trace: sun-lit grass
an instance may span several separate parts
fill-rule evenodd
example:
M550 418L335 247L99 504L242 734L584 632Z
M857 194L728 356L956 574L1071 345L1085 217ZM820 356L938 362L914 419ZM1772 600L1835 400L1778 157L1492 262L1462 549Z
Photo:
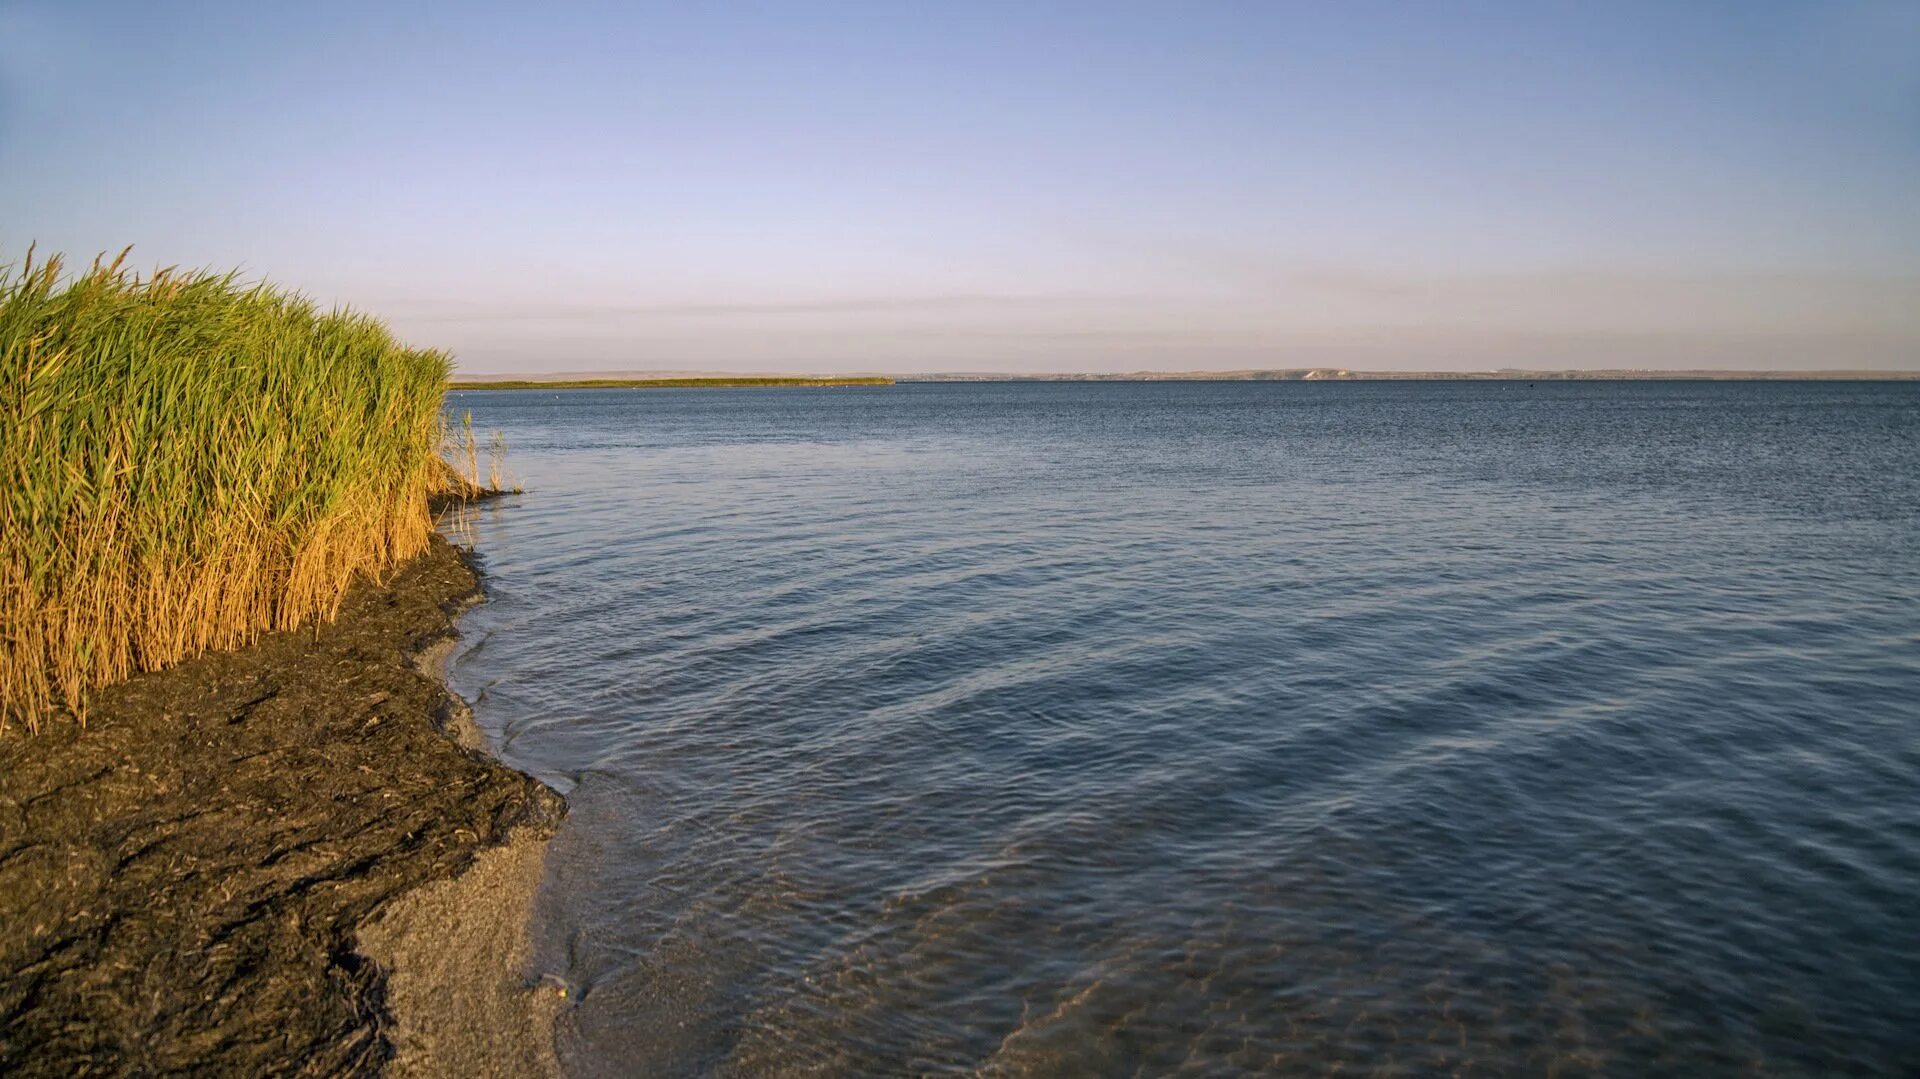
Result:
M428 499L478 480L477 461L458 478L440 456L449 359L440 352L404 347L374 318L348 312L322 312L298 294L220 274L163 270L141 278L116 260L67 277L57 257L35 265L30 254L24 264L0 268L0 653L0 724L21 720L32 729L61 706L83 717L88 689L210 650L244 644L262 631L333 615L356 574L380 574L423 549L433 528Z

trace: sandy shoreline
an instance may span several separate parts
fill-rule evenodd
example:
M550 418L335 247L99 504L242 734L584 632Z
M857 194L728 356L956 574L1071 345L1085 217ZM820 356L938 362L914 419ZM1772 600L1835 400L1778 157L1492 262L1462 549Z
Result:
M440 539L383 587L356 586L333 624L268 635L248 649L208 656L101 691L86 731L58 721L36 737L12 728L0 737L0 1073L24 1075L192 1073L431 1074L553 1073L552 1021L563 999L527 981L527 919L549 839L565 808L550 789L486 756L465 708L432 670L454 637L453 618L479 595L478 577L460 551Z
M541 880L550 832L523 826L499 845L482 851L468 869L456 877L422 885L397 898L359 930L358 949L386 971L385 1006L393 1022L387 1033L393 1051L383 1071L395 1076L558 1076L552 1031L565 999L559 987L529 984L530 943L527 930L533 899Z
M356 941L358 951L387 972L384 1006L393 1023L387 1034L393 1051L382 1071L392 1076L559 1076L553 1028L566 999L560 986L533 983L528 975L532 948L528 927L554 829L538 822L517 827L498 845L480 852L468 870L452 878L423 884L393 900L361 926ZM467 704L451 692L451 709L442 726L445 734L470 751L485 754L488 748ZM419 672L443 684L456 638L450 635L412 657ZM461 605L463 610L480 602L477 595Z

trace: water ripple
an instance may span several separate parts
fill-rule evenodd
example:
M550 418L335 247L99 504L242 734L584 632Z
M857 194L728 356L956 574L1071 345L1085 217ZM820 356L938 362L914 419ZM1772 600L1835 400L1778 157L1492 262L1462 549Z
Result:
M572 807L540 904L541 961L582 989L562 1028L566 1067L575 1074L1228 1074L1366 1071L1673 1074L1920 1072L1920 540L1920 388L1909 384L1486 384L975 385L808 391L488 393L455 402L506 435L531 494L472 515L493 598L470 616L452 676L507 759L569 787Z

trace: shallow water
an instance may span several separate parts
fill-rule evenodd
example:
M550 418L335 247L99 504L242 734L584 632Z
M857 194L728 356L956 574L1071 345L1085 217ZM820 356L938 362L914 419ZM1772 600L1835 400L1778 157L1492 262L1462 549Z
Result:
M528 495L486 507L470 521L493 599L469 616L452 679L506 759L568 788L573 814L556 845L537 929L545 964L577 987L561 1048L574 1074L1176 1074L1359 1070L1695 1074L1920 1071L1920 383L1072 383L919 385L841 389L456 393L450 406L504 432Z

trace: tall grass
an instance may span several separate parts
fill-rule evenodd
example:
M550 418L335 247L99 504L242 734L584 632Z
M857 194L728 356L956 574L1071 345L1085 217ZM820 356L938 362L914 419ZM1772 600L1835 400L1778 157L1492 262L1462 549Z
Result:
M34 728L61 706L83 718L89 689L317 616L331 618L356 574L380 574L423 549L431 533L430 496L462 485L438 456L449 359L440 352L403 347L377 320L349 312L323 313L299 295L229 275L163 270L143 278L124 269L122 258L67 277L57 257L35 266L30 251L25 264L0 268L0 674L0 725L16 719Z

